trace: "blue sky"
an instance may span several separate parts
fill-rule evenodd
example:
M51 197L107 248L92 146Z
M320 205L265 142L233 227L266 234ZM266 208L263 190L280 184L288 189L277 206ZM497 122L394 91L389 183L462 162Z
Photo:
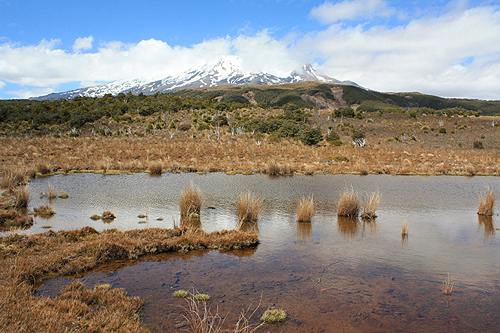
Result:
M500 3L496 1L425 1L355 0L333 1L296 0L154 1L64 1L0 0L0 99L23 98L122 79L167 77L228 54L240 56L245 71L263 71L284 76L306 62L312 63L319 72L341 80L351 80L371 89L385 91L416 91L449 97L500 99Z

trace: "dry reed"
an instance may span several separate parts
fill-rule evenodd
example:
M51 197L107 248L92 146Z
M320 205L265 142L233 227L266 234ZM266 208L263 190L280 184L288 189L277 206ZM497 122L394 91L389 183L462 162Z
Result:
M454 286L450 277L449 273L448 272L448 277L443 282L443 288L442 290L444 295L450 295L452 292Z
M409 233L409 227L407 221L405 220L402 225L402 230L401 232L402 238L407 238Z
M300 222L311 222L314 211L314 200L312 196L308 196L310 197L302 197L300 201L299 202L297 210L297 221Z
M260 212L261 204L261 200L254 196L250 192L240 194L239 199L237 205L237 213L239 222L257 222Z
M180 209L181 219L192 218L199 218L202 204L203 204L203 201L200 189L195 187L192 183L181 193L180 200Z
M343 217L357 217L359 213L359 195L352 190L346 190L339 199L337 211L337 215Z
M486 216L492 216L494 210L497 193L493 192L491 189L487 189L485 197L481 196L480 199L479 206L477 214L479 215Z
M23 187L21 188L17 188L14 190L15 204L15 208L25 208L28 206L30 194L28 189L26 188L28 187Z
M149 165L149 170L151 175L161 175L163 171L163 164L161 161L157 161L155 162L151 162Z
M361 217L365 219L374 219L377 217L376 212L376 210L380 202L380 194L377 190L377 192L373 192L370 196L368 200L368 203L365 204L363 208L363 212L361 213Z

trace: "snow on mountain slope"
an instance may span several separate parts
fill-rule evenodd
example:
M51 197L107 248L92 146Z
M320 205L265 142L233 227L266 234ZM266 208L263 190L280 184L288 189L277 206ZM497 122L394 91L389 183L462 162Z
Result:
M349 81L340 81L330 77L318 74L310 64L303 65L300 69L293 72L288 77L284 78L265 73L244 73L241 66L241 59L236 56L224 56L215 63L208 63L200 67L188 71L178 76L174 77L173 76L154 81L142 80L138 79L132 80L120 80L101 85L64 92L51 94L34 98L36 100L45 100L68 99L74 98L78 96L95 97L101 97L107 94L116 95L120 93L145 94L150 95L158 92L164 93L182 89L233 85L237 86L242 85L274 85L307 81L315 81L338 84L351 85L358 85Z

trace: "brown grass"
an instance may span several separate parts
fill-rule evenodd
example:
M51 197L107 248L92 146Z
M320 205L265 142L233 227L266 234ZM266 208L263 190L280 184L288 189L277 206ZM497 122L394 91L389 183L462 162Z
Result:
M346 190L342 195L339 200L337 210L337 215L341 217L357 217L360 209L359 196L353 189L349 190Z
M25 187L18 187L12 192L14 192L15 202L15 207L18 208L25 208L27 207L29 202L30 196L29 190Z
M0 171L18 169L20 165L33 167L40 163L50 165L58 172L84 172L104 169L115 172L143 172L149 169L149 160L162 160L164 171L215 172L265 173L268 164L279 156L279 163L299 173L327 173L331 174L352 173L416 174L429 175L438 174L461 175L469 174L468 167L473 164L476 175L500 175L500 166L499 142L494 140L494 131L498 129L490 126L482 128L487 120L491 125L491 119L477 118L456 118L457 126L467 122L468 128L453 135L453 141L446 135L436 137L433 133L423 134L416 133L417 141L390 142L385 139L399 135L403 129L412 134L416 120L410 120L406 115L372 114L373 123L367 124L365 120L349 119L357 128L362 125L367 136L365 149L359 149L347 144L337 147L328 145L306 146L295 140L285 139L276 142L269 136L262 137L260 145L254 144L255 140L251 134L231 135L230 131L221 131L220 139L209 138L205 133L197 133L194 139L191 132L176 132L173 140L167 130L156 131L156 135L148 135L144 137L112 137L94 136L83 134L79 138L26 137L0 137L0 155L4 161ZM471 147L477 131L488 131L484 149L480 151ZM441 117L427 116L417 121L428 124L436 123ZM334 156L345 156L345 160L335 160Z
M239 222L257 222L260 212L260 208L262 203L261 200L254 196L250 192L240 194L237 205L237 213Z
M448 277L443 282L443 288L442 290L444 295L450 295L452 292L454 286L452 281L450 278L450 276L448 272Z
M486 216L491 216L493 215L497 193L493 192L491 189L487 189L486 193L484 197L482 195L480 198L479 206L477 214L479 215Z
M216 249L223 250L253 248L258 244L257 234L232 231L224 231L208 233L198 230L184 228L176 229L147 229L127 231L109 230L101 233L88 227L80 230L53 232L33 235L23 235L13 234L0 238L0 282L2 286L0 290L0 327L6 331L98 331L128 331L141 332L146 331L140 320L141 300L127 295L123 290L98 287L88 291L80 282L71 283L54 299L34 297L35 289L47 278L83 272L95 267L100 264L114 259L134 259L147 254L204 249Z
M376 214L376 210L380 202L381 196L380 198L380 194L377 190L377 192L373 192L370 196L367 203L363 206L363 211L360 216L364 219L374 219L378 216Z
M51 170L51 169L50 165L42 161L40 161L36 166L37 171L41 174L44 175L50 174Z
M201 207L203 203L203 201L200 189L191 184L181 193L180 200L180 209L181 219L192 218L199 218L200 216Z
M402 225L402 229L401 234L402 238L407 238L409 234L409 229L408 222L405 220Z
M311 222L314 211L314 200L312 196L308 196L310 197L302 197L300 201L299 202L297 210L297 221L300 222Z
M157 161L155 162L151 162L149 165L149 170L151 175L161 175L163 171L163 164L161 161Z
M264 173L265 173L271 176L280 176L293 175L294 172L290 165L286 164L284 165L279 163L275 161L272 161L268 162L264 171Z
M41 206L37 208L34 208L34 213L38 216L45 218L49 218L53 216L55 213L51 206Z

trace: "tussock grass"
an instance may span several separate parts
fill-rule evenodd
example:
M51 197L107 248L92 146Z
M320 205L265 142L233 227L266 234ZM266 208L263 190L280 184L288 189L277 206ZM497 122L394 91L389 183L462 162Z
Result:
M239 222L257 222L260 212L261 204L262 204L261 200L254 196L250 192L240 194L237 205L237 213Z
M37 172L43 175L45 175L50 174L51 170L51 169L50 165L42 161L40 161L36 166Z
M151 162L149 165L149 170L151 175L161 175L163 171L163 164L161 161L157 161L155 162Z
M173 295L174 298L185 298L190 294L185 290L178 290L174 292Z
M298 222L311 222L313 214L314 214L314 200L312 196L308 196L310 197L302 197L300 201L299 202L297 210L297 218Z
M497 193L493 192L491 189L487 189L485 196L481 196L480 199L479 206L477 214L479 215L486 216L492 216L494 211L495 203L497 197Z
M339 200L337 210L337 215L341 217L357 217L360 209L359 196L353 189L349 190L346 190L342 195Z
M139 317L143 302L138 298L129 296L121 289L95 287L93 290L86 289L79 281L71 283L54 299L35 297L36 286L40 285L46 278L84 272L110 260L123 259L133 259L149 254L202 249L218 249L222 251L235 249L254 248L258 243L257 234L232 231L205 232L186 228L170 229L145 229L122 232L115 229L99 232L92 228L88 227L78 230L53 232L49 231L43 234L27 235L13 234L0 238L0 282L2 286L0 290L0 323L3 331L39 331L62 332L74 330L79 327L86 331L109 331L146 332Z
M101 217L103 221L111 221L115 219L116 217L113 213L109 211L104 211L106 212L103 212Z
M4 171L2 175L2 179L0 181L0 187L3 189L7 189L12 190L16 187L20 185L22 185L26 183L27 178L25 173L24 170L18 170L20 169L14 170L10 169L5 171Z
M377 190L377 192L373 192L370 196L367 202L363 207L363 212L361 213L361 217L365 219L374 219L377 217L376 212L376 210L380 202L381 196L380 198L380 194Z
M49 184L48 187L49 188L48 193L47 195L49 199L53 199L57 197L58 193L57 195L57 190L53 186Z
M28 206L30 198L30 194L28 189L26 188L28 187L20 187L22 188L17 188L14 190L15 206L17 208L25 208Z
M287 164L284 165L279 163L275 161L272 161L268 162L264 171L264 173L265 173L271 176L280 176L293 175L294 172L292 168Z
M203 201L200 189L196 187L191 183L181 194L180 199L180 209L181 219L194 218L196 213L198 219L200 214L201 208Z
M53 216L55 213L52 207L48 206L41 206L37 208L34 208L34 213L38 216L45 218L49 218Z
M405 219L405 221L403 221L401 234L402 238L407 238L409 234L409 228L408 223Z
M442 290L444 295L450 295L452 292L454 286L452 281L450 278L450 276L448 272L448 277L443 282L443 288Z

